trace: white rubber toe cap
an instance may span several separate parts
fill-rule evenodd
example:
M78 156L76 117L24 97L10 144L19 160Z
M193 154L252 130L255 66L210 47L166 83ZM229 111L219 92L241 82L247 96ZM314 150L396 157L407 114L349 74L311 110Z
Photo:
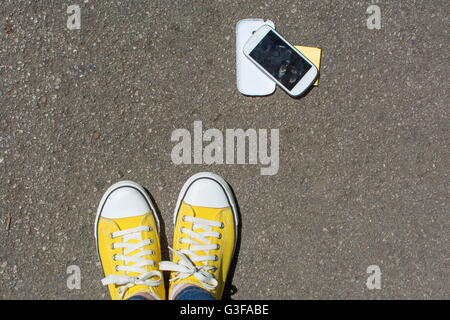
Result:
M142 192L135 187L127 185L122 185L112 190L107 196L103 204L101 211L101 216L105 218L114 219L139 216L152 211L151 207Z
M210 178L199 178L194 181L188 188L185 194L183 201L192 206L206 207L211 208L224 208L230 206L227 196L222 186L216 181Z

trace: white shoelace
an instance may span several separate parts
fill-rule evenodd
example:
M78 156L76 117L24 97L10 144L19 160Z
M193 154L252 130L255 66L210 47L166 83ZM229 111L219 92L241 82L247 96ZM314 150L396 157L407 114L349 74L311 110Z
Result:
M180 257L180 260L176 263L169 261L163 261L159 263L160 270L165 271L173 271L178 273L171 281L178 279L184 279L192 275L208 289L212 290L216 288L218 282L208 270L215 271L215 267L207 265L208 261L214 261L218 259L217 255L209 255L209 250L215 250L219 249L219 244L212 244L208 237L220 239L222 233L212 231L212 227L218 227L223 228L223 224L220 222L188 216L184 216L183 221L193 222L193 226L192 230L182 228L181 233L189 236L192 238L180 238L180 242L192 245L187 249L176 250L169 248L172 252ZM202 266L196 266L193 262L203 262ZM195 251L202 251L206 254L202 255L196 254ZM194 232L199 229L203 229L203 232Z
M120 298L123 298L126 289L133 287L134 285L157 286L162 282L162 276L161 272L156 270L148 272L143 267L156 265L153 260L141 258L143 256L155 253L151 250L142 250L143 247L151 243L150 238L137 243L130 243L129 240L141 240L140 232L147 231L151 231L151 227L145 226L141 226L135 228L127 229L111 233L111 238L123 237L123 243L113 243L113 249L118 248L124 248L123 255L114 255L113 259L119 261L124 261L124 265L118 265L115 270L120 271L140 273L138 276L116 275L109 275L101 280L103 285L115 284L122 287L119 288ZM136 250L140 252L130 256L128 254ZM130 266L126 265L130 262L134 262L134 264ZM159 278L156 280L151 278Z

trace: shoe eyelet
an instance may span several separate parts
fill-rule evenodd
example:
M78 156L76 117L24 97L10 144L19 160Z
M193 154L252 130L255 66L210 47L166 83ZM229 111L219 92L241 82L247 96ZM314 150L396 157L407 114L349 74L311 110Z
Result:
M116 265L115 268L116 272L119 272L118 267L118 265Z
M220 247L220 245L219 244L215 245L217 246L216 249L217 251Z
M116 261L116 254L113 255L113 260Z
M186 222L185 217L187 216L183 216L182 219L183 222Z
M221 224L220 228L223 229L224 227L224 223L221 223Z
M153 229L153 228L149 226L147 232L151 232Z
M219 235L218 239L222 239L222 234L219 234Z
M112 250L115 250L114 243L111 245Z
M215 257L215 261L218 261L218 256L217 255L213 256Z
M110 233L110 238L113 239L114 239L113 235L114 234Z

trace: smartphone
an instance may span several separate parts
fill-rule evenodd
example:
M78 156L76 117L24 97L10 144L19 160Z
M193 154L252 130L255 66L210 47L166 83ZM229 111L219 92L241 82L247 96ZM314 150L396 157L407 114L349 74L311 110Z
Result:
M243 51L246 57L251 60L254 64L291 96L298 96L305 92L314 82L318 74L317 68L303 55L293 46L286 41L281 35L268 25L263 25L252 35L243 47Z

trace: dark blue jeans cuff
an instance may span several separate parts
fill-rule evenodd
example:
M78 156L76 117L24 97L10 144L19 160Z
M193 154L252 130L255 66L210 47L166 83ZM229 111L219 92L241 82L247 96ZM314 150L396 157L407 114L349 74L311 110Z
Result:
M145 297L140 295L137 295L133 296L125 300L150 300Z
M188 287L187 287L177 294L174 300L215 300L215 298L207 291L199 287L195 286L190 286Z

